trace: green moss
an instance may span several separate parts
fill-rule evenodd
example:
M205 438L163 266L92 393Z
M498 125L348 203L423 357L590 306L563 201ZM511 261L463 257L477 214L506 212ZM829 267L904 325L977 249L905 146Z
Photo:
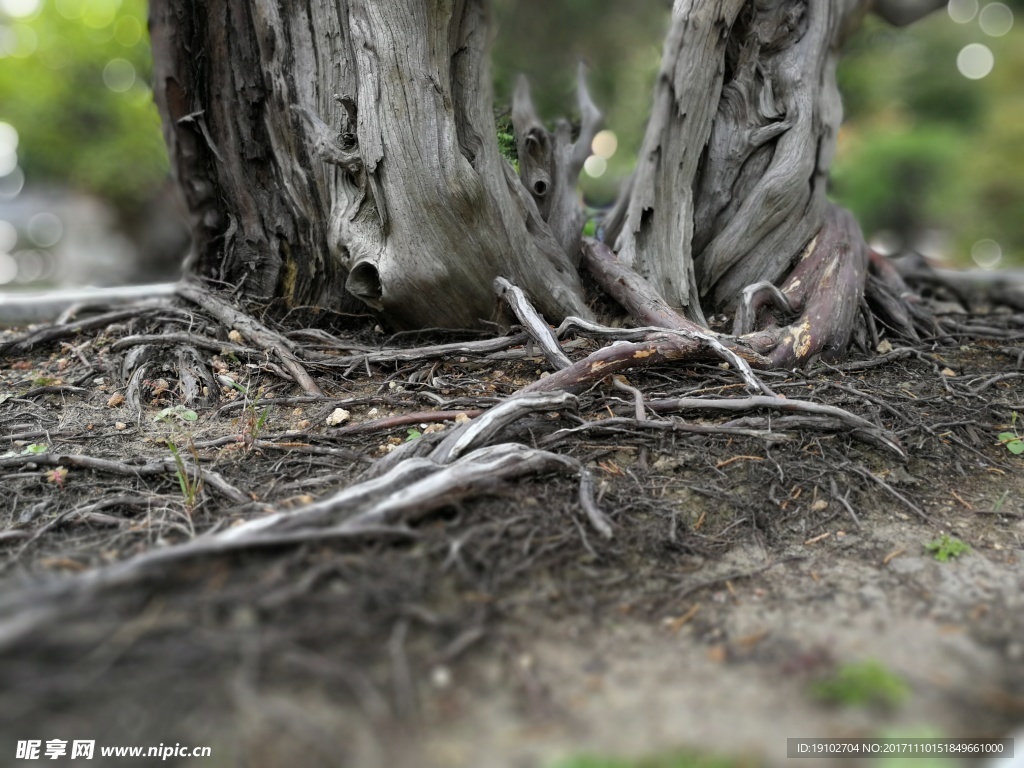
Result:
M519 172L518 152L517 148L515 135L511 120L507 113L496 116L497 138L500 152L505 159L510 163L517 173Z
M876 705L895 706L901 703L909 693L909 689L904 680L880 663L873 660L842 665L831 678L812 683L811 692L813 696L825 702L842 706L861 707Z

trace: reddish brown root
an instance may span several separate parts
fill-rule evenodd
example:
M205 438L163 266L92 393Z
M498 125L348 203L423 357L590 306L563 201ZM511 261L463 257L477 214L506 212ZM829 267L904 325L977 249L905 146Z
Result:
M668 305L652 284L633 270L619 262L614 252L607 245L591 238L585 238L583 244L583 255L584 263L605 291L621 305L640 325L685 331L706 332L705 328L687 318Z
M578 392L614 374L640 367L668 363L693 362L720 362L722 354L706 341L707 331L698 334L687 331L660 333L653 330L643 342L620 342L606 346L565 368L537 381L522 390L518 394L560 391ZM735 353L750 366L756 368L767 368L767 360L743 345L728 343L725 338L719 338L723 346Z
M874 317L894 335L916 343L923 337L932 337L939 333L934 317L920 306L920 299L909 286L893 264L885 257L869 249L869 272L866 282L866 301Z
M868 251L858 224L849 212L836 206L831 206L823 226L781 288L781 294L787 298L791 307L800 314L796 321L782 329L778 344L769 355L772 367L787 368L798 366L819 355L827 360L834 360L844 354L849 344L865 288L868 260Z

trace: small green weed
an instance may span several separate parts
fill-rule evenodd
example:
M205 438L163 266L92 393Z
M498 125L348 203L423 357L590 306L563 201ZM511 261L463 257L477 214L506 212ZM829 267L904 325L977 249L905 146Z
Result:
M1013 455L1019 455L1024 454L1024 440L1017 431L1016 426L1019 412L1013 411L1011 425L1013 431L1009 431L998 434L999 443L1005 446Z
M270 413L270 406L264 408L259 413L253 404L249 403L245 407L241 421L242 425L242 439L247 451L251 450L254 443L259 440L263 432Z
M872 705L895 706L901 703L910 691L904 680L877 661L870 660L863 662L843 664L832 677L812 683L811 692L815 697L828 703L846 706L868 706Z
M514 131L511 120L508 114L500 115L496 118L497 130L497 138L500 152L505 159L510 163L518 174L519 168L518 153Z
M421 437L423 433L417 429L411 428L407 430L407 436L405 442L410 442L417 439Z
M196 509L203 486L202 477L197 468L195 477L191 476L178 448L172 441L168 440L167 445L173 458L176 470L175 474L181 490L186 509L190 513ZM192 448L193 455L196 452Z
M925 549L933 553L935 560L942 562L946 562L952 558L957 558L970 552L970 546L961 540L944 534L939 538L927 543Z
M219 379L223 385L235 390L246 397L249 393L248 389L244 386L226 376Z
M266 424L270 411L269 407L264 408L256 416L255 408L251 406L250 407L255 420L253 424L253 431L254 439L257 439L262 432Z

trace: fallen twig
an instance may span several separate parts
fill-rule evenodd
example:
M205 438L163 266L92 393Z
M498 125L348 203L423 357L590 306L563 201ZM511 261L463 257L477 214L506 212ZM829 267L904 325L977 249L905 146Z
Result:
M643 393L638 389L630 385L621 376L613 376L611 379L614 386L621 391L627 392L633 396L635 409L636 418L639 422L646 420L646 413Z
M151 461L141 464L135 464L75 454L44 453L0 458L0 468L15 467L21 468L35 465L76 467L101 472L126 476L146 477L178 472L178 467L173 458ZM186 462L185 467L190 471L199 471L204 483L215 489L223 496L233 502L241 504L250 502L250 498L233 486L219 473L200 467L194 468Z
M934 519L881 479L872 473L857 466L850 464L846 464L850 469L859 475L876 483L901 502L917 516L924 521L934 524L937 522Z
M376 432L383 432L415 424L454 421L461 416L473 419L487 412L480 409L470 409L468 410L434 411L425 411L398 415L354 424L338 429L334 434L338 436Z
M414 362L442 358L461 356L472 357L483 356L528 343L530 336L526 333L516 333L511 335L475 341L406 348L388 347L372 351L343 356L329 356L317 357L316 364L323 368L347 368L355 364L364 363L368 365L392 363Z

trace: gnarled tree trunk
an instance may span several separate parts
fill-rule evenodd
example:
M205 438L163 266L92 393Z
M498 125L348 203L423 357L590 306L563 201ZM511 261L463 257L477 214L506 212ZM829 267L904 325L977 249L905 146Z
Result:
M550 321L589 314L576 268L582 220L574 185L601 117L580 84L583 125L575 144L567 123L549 133L533 112L525 84L517 92L513 114L521 165L519 177L497 151L489 68L487 0L341 0L335 3L281 3L270 0L152 0L151 13L157 102L162 112L173 165L194 215L195 271L258 298L282 298L290 304L350 309L354 298L398 327L478 327L496 315L492 282L500 276L521 287ZM707 311L739 309L738 333L777 326L775 363L784 365L845 347L863 296L869 261L858 227L825 200L825 183L842 112L834 72L843 38L869 8L900 24L943 4L939 0L677 0L654 95L653 111L635 176L606 226L606 241L614 244L623 265L645 277L664 301L698 323Z
M577 271L497 148L491 93L485 7L477 0L410 2L406 0L350 0L338 3L280 3L269 0L153 0L151 11L156 97L164 119L173 165L194 216L196 271L258 297L280 297L295 305L340 306L347 292L399 326L476 327L494 315L493 279L501 274L522 286L551 318L587 312Z

